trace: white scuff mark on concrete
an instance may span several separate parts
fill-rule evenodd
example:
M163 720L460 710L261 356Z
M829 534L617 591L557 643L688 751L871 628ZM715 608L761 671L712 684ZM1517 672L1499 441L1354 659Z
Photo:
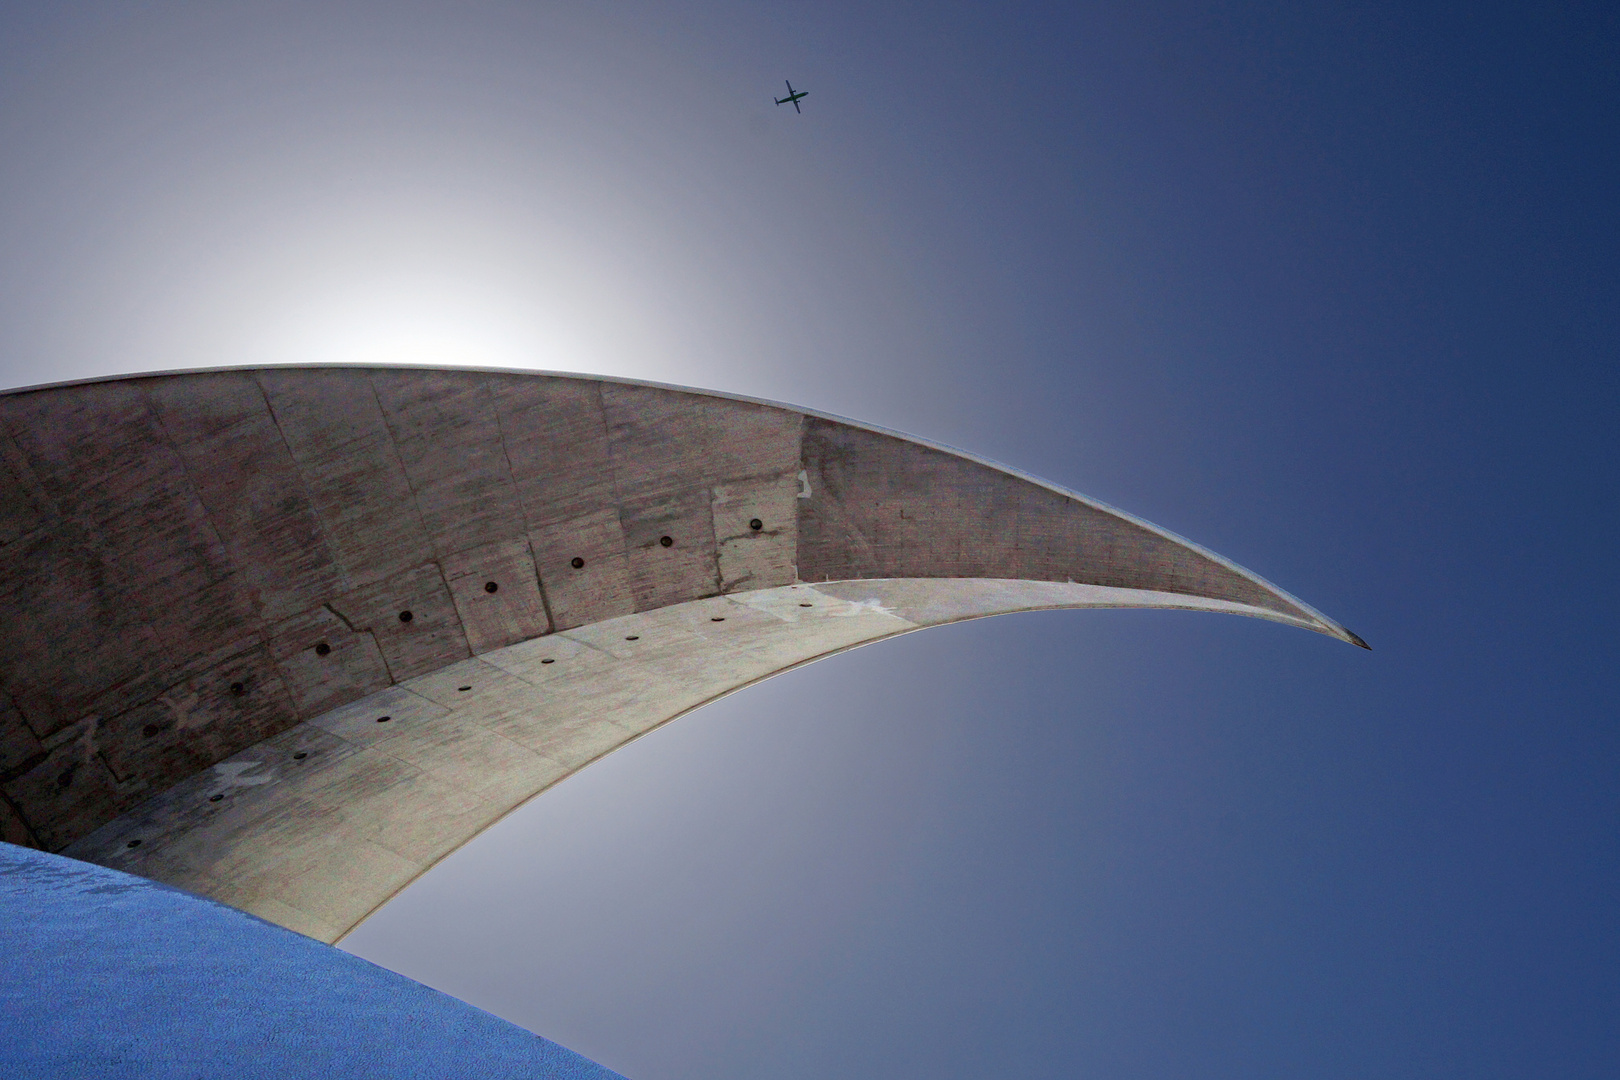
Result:
M86 718L83 731L78 740L85 761L88 761L99 752L100 748L97 737L99 733L99 717L94 716Z
M800 499L808 499L812 497L811 487L808 479L807 470L800 470L797 476L797 479L800 485L800 489L796 497Z
M854 601L830 595L802 585L730 594L732 601L773 617L781 622L793 624L815 617L829 617L848 618L872 615L905 621L904 617L875 597Z
M40 740L41 749L51 751L64 744L78 740L93 740L94 732L101 718L98 714L91 714ZM93 752L93 741L87 742Z
M271 782L276 778L273 769L261 775L247 775L253 770L262 768L269 769L268 763L261 761L225 761L213 766L216 783L225 788L263 785Z
M800 622L799 594L777 589L768 589L732 594L731 599L751 609L768 615L784 623L794 624Z
M203 701L202 694L192 684L185 684L174 688L156 700L167 707L176 721L177 730L184 731L206 727L213 722L214 716Z
M843 607L836 607L828 613L832 617L856 617L866 614L874 614L894 618L900 618L895 611L883 604L880 599L874 597L859 601L843 601Z

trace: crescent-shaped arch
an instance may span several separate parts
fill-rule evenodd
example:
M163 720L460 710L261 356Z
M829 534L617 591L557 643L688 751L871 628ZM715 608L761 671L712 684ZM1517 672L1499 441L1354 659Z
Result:
M466 369L277 367L152 375L25 389L0 395L0 822L5 838L197 891L324 941L335 941L426 869L511 810L599 756L712 699L799 664L911 630L987 615L1051 608L1155 607L1235 613L1284 622L1366 646L1344 627L1233 563L1121 511L943 446L802 409L708 392L615 379Z

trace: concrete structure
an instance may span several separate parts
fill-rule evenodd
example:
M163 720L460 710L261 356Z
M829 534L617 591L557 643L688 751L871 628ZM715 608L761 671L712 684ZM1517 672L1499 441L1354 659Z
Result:
M324 941L334 941L442 857L536 793L625 742L716 697L801 663L918 628L1005 612L1068 607L1160 607L1251 614L1362 643L1344 628L1241 568L1117 510L939 446L782 405L625 381L471 370L274 368L140 377L17 391L0 397L0 821L4 837L201 893Z

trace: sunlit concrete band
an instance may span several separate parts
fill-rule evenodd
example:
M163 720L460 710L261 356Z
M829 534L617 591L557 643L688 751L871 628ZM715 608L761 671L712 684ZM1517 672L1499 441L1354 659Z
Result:
M423 871L520 804L601 755L712 699L799 664L908 631L986 615L1055 608L1156 607L1248 614L1362 643L1341 626L1238 566L1125 513L947 448L812 412L705 392L577 376L433 369L275 368L162 375L40 388L0 395L0 824L6 840L50 849L205 894L316 938L334 942Z

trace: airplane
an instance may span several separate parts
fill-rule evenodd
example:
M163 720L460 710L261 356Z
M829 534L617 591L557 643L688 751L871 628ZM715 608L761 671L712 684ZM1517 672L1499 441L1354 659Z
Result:
M798 103L800 99L808 96L808 92L794 92L789 81L787 82L788 96L782 99L774 99L778 106L785 103L791 103L794 105L796 112L802 112Z

